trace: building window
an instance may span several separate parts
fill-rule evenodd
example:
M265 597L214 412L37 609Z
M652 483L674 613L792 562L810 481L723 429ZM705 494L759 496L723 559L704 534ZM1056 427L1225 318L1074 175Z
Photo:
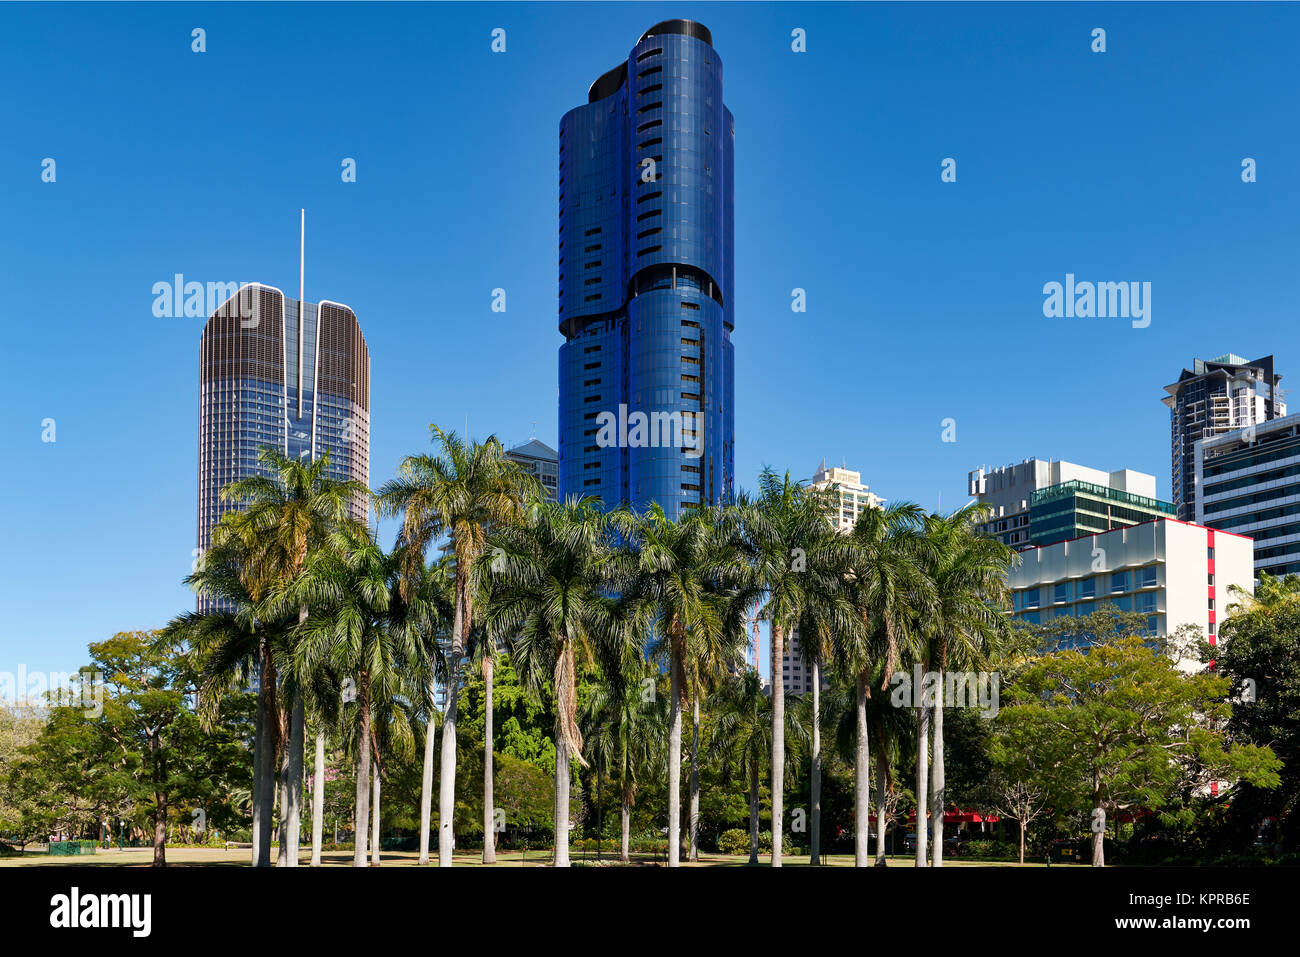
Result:
M1119 592L1127 591L1129 587L1129 580L1128 571L1112 573L1111 580L1110 590L1112 594Z

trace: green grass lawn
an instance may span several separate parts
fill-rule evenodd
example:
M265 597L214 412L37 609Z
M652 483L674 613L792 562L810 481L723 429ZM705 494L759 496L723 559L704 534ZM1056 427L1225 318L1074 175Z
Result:
M45 854L29 853L20 858L0 858L0 866L79 866L102 867L126 866L147 867L152 863L152 848L127 849L99 849L94 855L71 857L50 857ZM250 857L248 849L170 848L167 852L168 866L228 867L248 866ZM516 851L497 853L497 867L544 866L549 865L549 853L542 851L531 851L525 856ZM698 864L682 863L687 867L747 867L748 856L702 853ZM382 854L383 866L417 866L418 853L393 851ZM1018 867L1014 862L984 862L945 858L944 867ZM322 854L323 866L338 867L351 866L351 851L330 851ZM456 866L481 866L481 852L465 851L454 854ZM597 866L594 853L571 853L571 865ZM831 855L824 859L827 866L852 867L853 855ZM633 855L632 866L665 866L662 857L657 861L650 855ZM786 855L782 866L809 867L808 857ZM912 857L892 856L888 858L890 866L913 867ZM606 855L601 866L628 866ZM300 857L301 866L308 866L311 851L304 850ZM769 855L760 855L760 866L769 866ZM1026 862L1026 867L1043 867L1042 863Z

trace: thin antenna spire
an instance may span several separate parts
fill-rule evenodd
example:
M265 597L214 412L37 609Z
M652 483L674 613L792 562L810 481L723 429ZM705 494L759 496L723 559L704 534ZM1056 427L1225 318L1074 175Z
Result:
M300 303L305 301L305 207L300 210L300 292L299 299Z

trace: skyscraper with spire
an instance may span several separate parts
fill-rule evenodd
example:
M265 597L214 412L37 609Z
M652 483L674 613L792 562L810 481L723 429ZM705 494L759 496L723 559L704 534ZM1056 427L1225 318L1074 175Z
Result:
M327 474L332 478L369 483L370 359L365 339L352 308L333 301L305 302L305 217L304 213L298 299L287 299L280 289L260 283L245 284L213 313L204 326L200 346L197 542L200 556L210 547L212 531L224 512L238 505L220 500L220 490L229 482L262 472L256 456L263 446L271 446L291 457L314 460L328 452ZM352 505L353 517L363 523L369 520L369 505L362 495Z

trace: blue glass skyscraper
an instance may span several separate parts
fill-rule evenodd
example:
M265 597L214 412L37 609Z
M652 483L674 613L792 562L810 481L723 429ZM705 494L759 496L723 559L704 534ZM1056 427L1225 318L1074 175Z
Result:
M559 495L597 495L609 507L625 502L639 508L657 500L672 518L687 509L731 499L734 486L734 419L733 118L722 99L722 65L707 28L688 20L672 20L655 25L642 36L624 62L595 80L585 104L566 113L560 123L559 204L559 329L566 339L559 352Z

